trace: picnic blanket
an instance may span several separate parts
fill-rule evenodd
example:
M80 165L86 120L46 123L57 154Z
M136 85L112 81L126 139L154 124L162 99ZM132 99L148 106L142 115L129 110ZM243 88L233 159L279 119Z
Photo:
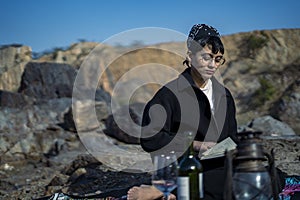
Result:
M280 196L280 200L300 200L300 176L290 176L285 178L285 185L282 191L279 195Z
M285 184L283 190L280 192L279 197L280 200L300 200L300 176L288 176L286 177L285 178ZM126 199L126 196L124 196L117 198L109 197L99 198L95 197L98 195L96 195L93 197L79 197L71 196L61 193L55 193L50 197L46 199L53 200L82 200L86 199L103 200L119 200Z

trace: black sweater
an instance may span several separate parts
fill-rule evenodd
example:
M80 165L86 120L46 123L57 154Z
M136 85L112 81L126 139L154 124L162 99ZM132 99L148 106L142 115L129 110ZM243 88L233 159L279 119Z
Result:
M214 77L211 80L212 82L215 110L213 115L211 111L209 102L206 96L195 84L191 76L191 70L188 68L183 72L174 80L168 83L160 89L148 103L145 108L142 123L141 145L144 150L153 154L172 151L179 152L183 152L185 147L185 131L192 131L196 134L194 140L201 141L206 141L219 142L229 137L236 141L237 128L236 117L236 111L234 101L230 91L217 81Z

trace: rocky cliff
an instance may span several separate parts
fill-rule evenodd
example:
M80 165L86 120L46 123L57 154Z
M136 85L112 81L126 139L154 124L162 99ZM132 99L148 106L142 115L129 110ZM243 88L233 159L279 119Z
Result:
M225 56L227 61L220 71L224 84L231 90L236 101L237 109L237 117L239 124L244 124L253 118L265 115L270 115L279 120L286 122L298 133L300 132L299 121L300 112L299 100L297 88L300 70L300 60L298 51L300 44L299 35L300 29L284 29L282 30L255 31L224 36L222 38L226 48ZM136 48L114 47L101 44L101 48L96 48L100 44L89 42L72 44L67 50L59 50L46 54L35 60L31 60L29 47L14 46L2 47L0 53L2 59L0 60L1 78L0 89L11 91L16 91L20 85L21 79L25 64L29 61L38 62L65 63L78 70L91 51L97 49L97 65L103 70L103 74L99 80L99 86L111 94L117 82L123 81L121 84L132 86L132 80L119 79L131 69L143 65L150 63L157 63L164 66L170 66L180 73L184 68L182 62L184 58L183 56L174 55L174 52L185 54L186 50L185 43L170 43L154 45L152 49L144 47L140 48ZM131 101L146 102L159 87L158 85L144 86L134 94ZM159 71L147 71L147 75L153 77L162 77L167 80L174 78L175 74L163 74Z
M222 70L225 85L227 85L233 93L236 100L239 117L241 123L246 121L258 115L270 114L276 118L284 121L284 117L281 114L291 109L295 112L289 116L299 115L299 111L294 95L297 91L291 86L297 84L300 71L300 63L298 51L300 29L293 30L284 30L262 31L257 31L224 37L224 42L227 47L228 63ZM299 133L298 125L289 123ZM299 116L295 118L299 121Z

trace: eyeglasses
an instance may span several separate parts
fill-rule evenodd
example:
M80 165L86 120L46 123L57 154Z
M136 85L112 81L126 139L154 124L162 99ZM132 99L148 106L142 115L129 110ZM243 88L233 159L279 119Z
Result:
M205 54L201 54L201 57L203 61L208 62L212 62L214 59L214 61L217 67L218 66L223 65L225 62L226 61L225 58L221 57L223 56L218 56L214 57L212 54L206 53Z

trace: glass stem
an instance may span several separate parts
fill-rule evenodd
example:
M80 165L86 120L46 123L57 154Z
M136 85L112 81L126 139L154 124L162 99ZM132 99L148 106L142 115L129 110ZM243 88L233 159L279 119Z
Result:
M168 200L169 193L164 193L164 198L162 199L167 200Z

